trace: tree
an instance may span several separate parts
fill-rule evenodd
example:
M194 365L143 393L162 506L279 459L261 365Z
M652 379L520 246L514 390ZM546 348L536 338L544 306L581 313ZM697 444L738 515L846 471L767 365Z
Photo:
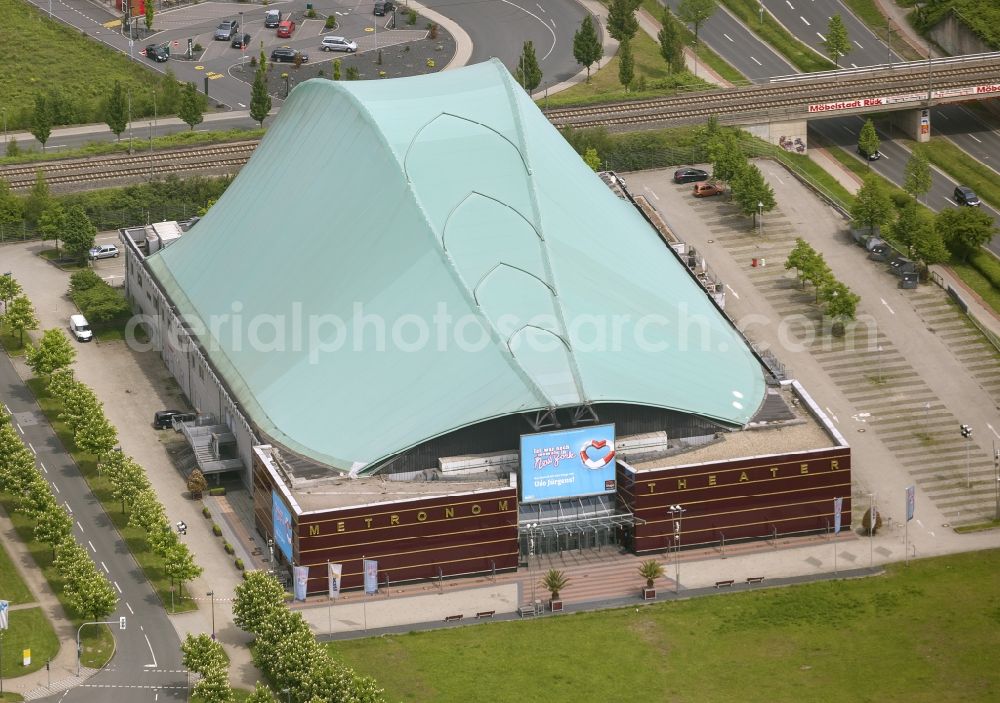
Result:
M868 174L865 178L861 187L858 191L850 213L857 227L868 227L870 234L874 235L875 228L883 226L891 219L894 209L892 201L880 177L874 174Z
M809 279L813 271L822 260L820 256L811 246L808 242L801 238L796 238L796 244L789 254L784 265L786 270L794 268L800 281L800 285L804 286L805 281Z
M695 36L695 44L698 44L698 39L700 27L714 14L717 8L716 0L681 0L677 12L679 18L686 24L691 26Z
M147 538L154 533L162 529L162 524L166 522L165 511L152 488L147 488L138 492L133 499L132 507L128 522L129 526L143 530L147 534Z
M118 600L115 589L105 575L98 571L88 556L84 553L85 564L78 565L79 570L64 584L64 594L71 605L79 614L91 616L94 621L108 615L114 611Z
M57 256L59 251L59 243L62 233L65 228L66 214L61 205L58 201L52 200L41 214L38 221L38 230L41 235L43 241L54 240Z
M601 160L595 147L588 147L583 157L583 159L588 166L595 172L600 170Z
M285 592L280 582L266 571L246 571L244 581L236 586L233 604L233 622L243 631L256 635L260 633L265 618L275 610L283 609Z
M833 281L822 289L821 296L826 305L825 314L840 321L855 318L857 306L861 297L854 293L844 284L838 281Z
M23 295L19 295L10 301L3 316L3 320L10 329L18 333L19 337L19 344L24 345L24 331L38 329L39 323L29 299Z
M713 178L731 183L746 166L747 162L745 153L739 143L736 133L730 130L720 130L708 138L707 149L713 169Z
M159 97L158 105L163 114L167 114L176 113L180 105L182 93L182 83L178 81L172 69L168 67L160 79L157 93Z
M569 581L564 572L556 569L550 569L543 578L542 583L543 587L550 592L551 598L558 601L560 592L568 585Z
M11 300L18 296L22 293L22 289L18 281L14 278L12 274L0 274L0 299L4 304L4 310L9 305Z
M65 214L63 240L67 256L77 260L84 260L89 251L93 247L97 230L90 220L83 208L78 205L72 205Z
M777 205L773 190L765 180L756 164L748 163L731 183L733 197L736 201L742 214L753 216L753 225L756 226L758 213L769 212Z
M45 331L37 345L28 345L25 355L26 364L38 376L49 376L55 371L68 367L75 359L76 351L64 333L59 329L50 329Z
M880 141L877 132L871 119L866 120L859 134L858 147L859 151L866 156L874 154L877 152L880 146Z
M950 253L941 234L934 225L932 218L926 217L926 224L919 227L912 236L912 243L911 247L912 255L927 265L944 263L950 258Z
M196 578L201 575L203 569L195 563L193 556L185 543L177 541L166 551L164 570L178 586L179 593L183 596L183 584Z
M180 646L183 655L182 659L183 663L188 670L204 675L207 671L215 667L227 667L228 659L221 644L204 633L196 635L188 633Z
M191 499L200 499L204 491L208 490L208 484L204 475L200 469L196 468L192 470L187 481L187 487L191 495Z
M332 79L336 81L342 80L341 79L342 72L341 74L342 63L340 59L334 59L332 67Z
M541 82L543 75L538 63L532 41L525 41L522 50L515 73L515 77L517 81L529 95L536 89Z
M128 123L128 108L123 88L119 80L116 80L113 87L105 108L105 120L110 130L115 134L119 142L120 136L125 129ZM147 8L152 9L152 3L147 3Z
M271 97L267 90L266 57L262 49L251 90L250 115L262 127L263 122L269 114L272 104ZM339 73L339 66L335 66L335 73Z
M34 457L21 440L10 421L10 417L0 406L0 489L13 495L23 494L31 482L38 474Z
M587 82L590 82L590 66L603 57L603 47L592 21L591 15L587 14L582 22L580 29L574 34L573 47L573 54L578 64L585 66L587 71Z
M144 19L147 32L151 32L154 20L154 2L147 2L145 5L145 15Z
M904 180L903 189L917 200L928 193L932 184L932 176L929 162L923 147L919 145L913 149L904 169Z
M632 40L638 30L638 22L635 16L636 5L630 0L612 0L608 9L608 14L606 24L609 35L621 43Z
M182 90L178 112L178 116L193 130L196 125L200 124L203 120L203 106L195 85L193 82L189 82L184 85Z
M23 218L23 205L22 198L11 193L9 183L0 177L0 226L5 225L16 225L20 226Z
M257 680L254 690L251 693L245 700L246 703L274 703L275 699L269 687L265 684Z
M34 225L38 223L42 214L49 206L52 200L49 188L43 171L39 168L36 172L35 180L31 190L24 204L24 218Z
M44 152L46 143L51 135L53 120L52 113L48 101L44 95L38 94L35 98L34 109L31 116L30 125L30 131L35 138L41 143Z
M234 703L235 697L228 678L228 671L225 665L218 665L210 668L203 673L202 677L195 685L193 689L194 694L204 701L212 703Z
M71 538L73 522L62 507L56 504L50 509L37 514L34 532L35 540L51 546L54 559L56 547L65 540Z
M835 13L829 20L826 37L823 43L826 49L828 56L835 62L835 66L839 69L839 59L849 53L852 49L846 28L840 15Z
M133 504L139 493L151 487L143 468L133 458L125 456L122 452L111 452L109 456L115 458L111 460L105 460L102 469L107 475L112 485L112 491L115 498L121 502L123 514L126 510L126 506Z
M630 40L620 41L618 59L619 57L619 80L627 93L634 78L634 58L632 53Z
M640 575L646 580L646 588L652 588L656 579L662 577L665 572L661 563L654 559L649 559L641 563L638 570Z
M664 7L661 22L661 28L658 33L657 37L659 44L660 53L666 63L669 72L675 74L682 72L685 68L683 39L675 18L668 7Z
M77 428L74 435L74 441L79 449L96 457L99 463L110 452L114 449L118 442L117 430L107 419L102 410L87 416Z
M967 261L969 256L992 239L996 232L996 228L990 215L979 208L973 207L962 207L958 208L950 208L940 211L935 218L935 228L940 234L943 241L954 255L960 257L963 263Z

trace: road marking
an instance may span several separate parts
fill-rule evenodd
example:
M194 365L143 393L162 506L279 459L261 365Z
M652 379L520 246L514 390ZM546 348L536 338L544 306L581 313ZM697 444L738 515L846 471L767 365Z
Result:
M546 11L540 4L536 3L536 7L542 12L545 13Z
M131 614L134 615L134 612L132 608L128 602L125 603L125 604Z
M118 581L114 581L113 583L116 589L118 590L119 594L123 594L123 592L118 583L116 582Z
M934 531L929 531L929 535L933 537L937 537L936 536Z
M986 423L986 425L994 435L998 438L1000 438L1000 434L998 434L996 430L993 427L993 426L988 423Z
M817 31L816 33L822 42L826 42L826 39L824 35Z
M24 434L23 430L19 424L20 423L15 422L19 432L23 435Z
M740 297L738 294L732 287L727 284L726 283L726 287L738 300Z
M891 314L895 314L891 307L889 305L884 299L880 298L881 303L886 307Z
M854 42L855 44L858 48L863 50L863 46L857 41L855 40Z
M509 5L516 7L537 20L547 29L548 29L552 36L552 44L544 56L541 57L541 61L547 59L554 49L557 42L556 34L543 19L529 10L509 0L500 0Z
M921 520L920 519L916 519L916 521L921 528L923 529L924 527Z
M101 565L104 569L107 574L109 574L110 573L108 568L105 563L106 562L100 561Z
M61 492L57 485L54 482L51 484L57 493L61 493Z
M81 532L84 532L84 529L78 520L76 523Z
M550 20L553 27L554 29L556 26L556 24L554 19L552 19Z
M786 4L788 5L790 9L794 11L795 8L794 7L790 1L791 0L786 0Z
M247 106L242 103L236 103L242 108L247 108L245 107Z
M732 43L734 43L734 41L727 33L723 33L723 36Z
M751 60L753 60L758 66L762 66L762 63L752 56L750 56Z
M96 549L92 543L92 542L88 540L88 543L93 552L96 554Z
M32 453L37 456L37 452L33 446L31 442L28 442L28 446Z
M144 638L145 638L150 651L153 658L153 665L144 665L148 668L151 666L156 668L156 661L155 654L152 647L147 635L144 634Z
M67 503L69 502L64 502L64 505L65 507L69 512L71 515L73 512L71 506Z
M42 462L39 462L40 467L42 468L43 472L47 474L48 473L47 469Z
M811 25L804 17L800 16L800 18L806 25L807 26L811 26Z
M858 68L857 64L853 63L851 64L852 68Z
M830 409L828 406L825 408L827 412L834 420L836 422L839 424L839 420L836 416Z
M944 198L949 204L957 207L957 206L952 200L952 199L946 196Z
M980 139L971 134L969 134L970 137L979 143L982 143Z

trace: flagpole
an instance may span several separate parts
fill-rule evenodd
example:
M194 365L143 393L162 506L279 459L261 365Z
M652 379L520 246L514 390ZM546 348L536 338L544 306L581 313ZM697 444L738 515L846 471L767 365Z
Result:
M363 554L362 561L363 589L363 624L364 632L367 633L367 616L366 612L367 596L367 589L364 583L366 576L365 566L366 558Z
M909 549L908 546L908 523L909 525L908 511L909 507L907 494L904 488L904 515L906 518L904 521L904 554L905 552L904 566L908 566Z
M328 580L328 627L329 633L332 637L332 602L333 598L329 588L330 584L330 563L328 560L328 570L327 574Z

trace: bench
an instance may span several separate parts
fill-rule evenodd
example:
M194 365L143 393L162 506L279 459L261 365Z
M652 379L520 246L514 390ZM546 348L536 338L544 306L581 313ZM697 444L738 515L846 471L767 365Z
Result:
M520 617L535 616L537 613L536 608L532 605L526 605L520 607L518 611Z
M761 576L757 577L746 577L746 584L762 583L765 577Z
M715 588L732 587L734 584L734 580L730 579L731 580L723 580L715 582Z
M445 617L443 621L448 622L459 621L463 619L463 614L458 614L456 615L450 615Z
M493 618L495 614L495 610L485 611L477 612L475 616L478 619L489 618Z

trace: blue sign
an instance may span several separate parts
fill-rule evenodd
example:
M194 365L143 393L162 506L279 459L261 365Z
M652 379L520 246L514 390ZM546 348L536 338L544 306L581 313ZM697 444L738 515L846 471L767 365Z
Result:
M834 533L838 535L841 530L842 515L842 507L843 497L837 497L834 501Z
M616 490L615 433L613 424L521 436L520 450L522 502L538 502L564 498L612 493Z
M373 560L363 559L364 583L364 589L366 594L374 594L378 592L378 564L377 560Z
M307 596L307 592L309 573L309 566L293 566L294 590L294 597L296 600L305 601Z
M272 517L274 541L289 562L293 562L292 531L292 521L290 512L276 491L272 489Z
M906 486L905 493L906 491L906 520L907 522L913 519L915 511L915 485Z

